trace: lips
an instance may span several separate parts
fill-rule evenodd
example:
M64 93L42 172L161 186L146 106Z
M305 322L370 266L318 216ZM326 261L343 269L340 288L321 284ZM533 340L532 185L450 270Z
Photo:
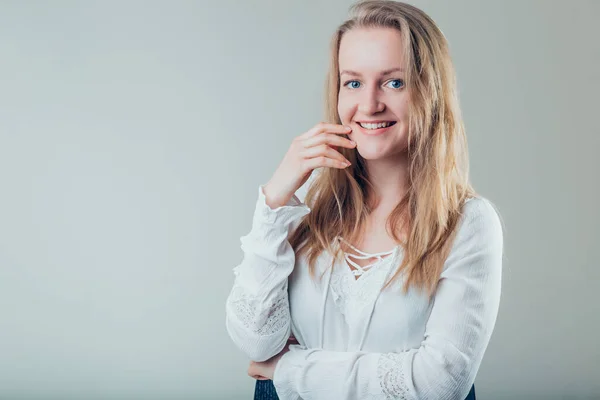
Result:
M363 121L357 121L358 125L365 129L375 129L386 128L395 125L396 121L375 121L371 122ZM378 126L381 125L383 126Z
M390 130L396 123L396 121L390 121L391 123L390 125L377 128L373 127L377 125L371 125L371 127L367 128L368 127L364 127L359 123L357 123L360 132L368 136L378 136Z

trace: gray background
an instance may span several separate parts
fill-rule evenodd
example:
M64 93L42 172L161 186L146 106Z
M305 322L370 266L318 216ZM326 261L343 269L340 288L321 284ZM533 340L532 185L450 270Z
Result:
M232 268L242 260L239 238L249 231L259 184L267 182L293 139L321 120L322 91L330 34L345 17L351 1L183 1L0 1L0 399L150 399L251 398L254 381L246 375L247 359L232 345L224 326L224 302L233 281ZM473 184L499 207L506 228L503 294L496 328L476 381L478 399L531 399L600 398L599 293L600 270L595 252L599 239L598 95L600 91L598 29L600 1L413 1L435 19L448 39L457 71L469 144Z

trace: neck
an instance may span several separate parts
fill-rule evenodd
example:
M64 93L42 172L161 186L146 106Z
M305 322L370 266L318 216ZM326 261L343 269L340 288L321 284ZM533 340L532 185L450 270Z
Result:
M369 200L373 205L373 209L388 215L402 199L408 189L408 159L405 152L389 158L374 160L364 160L369 178L374 187L374 192Z

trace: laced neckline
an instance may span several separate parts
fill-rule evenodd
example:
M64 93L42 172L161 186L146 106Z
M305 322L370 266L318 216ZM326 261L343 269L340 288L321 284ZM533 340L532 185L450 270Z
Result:
M344 252L344 257L347 262L351 265L357 269L351 271L355 277L359 277L366 273L369 269L383 261L384 256L393 254L396 251L397 247L391 250L382 252L374 253L368 253L361 250L357 248L343 238L338 235L338 239L343 242L356 252L362 255L357 255ZM351 256L357 259L364 259L377 258L378 260L371 264L365 266L361 266L355 262L350 259Z

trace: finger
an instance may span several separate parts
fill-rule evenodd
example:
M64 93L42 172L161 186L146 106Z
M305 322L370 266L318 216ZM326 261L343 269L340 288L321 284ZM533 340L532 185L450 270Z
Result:
M253 375L249 375L251 378L259 380L266 380L269 379L261 375L255 374Z
M325 144L324 144L309 148L301 152L300 151L300 155L305 158L313 158L323 156L333 159L337 160L343 163L349 162L341 153Z
M333 134L325 134L311 137L303 141L302 145L306 148L316 146L320 144L327 144L331 146L339 146L348 148L352 148L356 147L356 142L344 137Z
M342 169L347 168L350 164L346 164L339 160L322 156L311 158L304 160L304 168L311 170L322 167L328 167Z
M348 134L352 131L351 128L345 126L340 124L335 124L320 122L304 134L299 137L303 138L307 138L311 137L316 136L322 133L327 132L343 134Z
M259 375L259 371L258 368L254 362L251 362L247 370L247 374L252 377L257 376Z

